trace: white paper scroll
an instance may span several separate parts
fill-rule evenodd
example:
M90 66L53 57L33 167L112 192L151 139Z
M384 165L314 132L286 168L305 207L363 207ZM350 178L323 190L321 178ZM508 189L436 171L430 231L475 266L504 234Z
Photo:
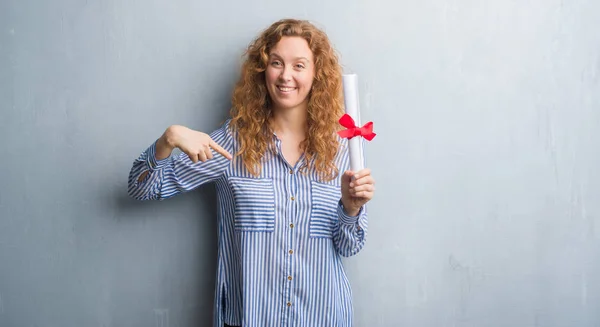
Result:
M358 82L358 78L356 74L343 74L342 76L345 112L354 120L357 126L361 126L359 102ZM352 137L349 141L349 149L350 169L355 173L364 168L363 150L362 147L363 141L361 137Z

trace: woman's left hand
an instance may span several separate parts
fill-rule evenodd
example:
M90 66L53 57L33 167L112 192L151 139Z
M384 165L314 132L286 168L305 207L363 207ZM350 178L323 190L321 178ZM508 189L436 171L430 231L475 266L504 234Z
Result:
M346 214L353 216L357 216L362 206L372 199L374 194L375 188L374 186L375 182L371 175L371 171L368 169L363 169L355 173L351 171L347 171L343 174L341 183L342 197L342 201Z

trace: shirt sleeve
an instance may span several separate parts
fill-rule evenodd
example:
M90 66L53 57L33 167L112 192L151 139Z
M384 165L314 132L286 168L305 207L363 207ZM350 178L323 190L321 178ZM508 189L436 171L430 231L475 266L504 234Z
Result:
M222 176L230 166L231 161L220 154L211 149L213 158L204 162L199 161L195 163L183 152L161 160L155 160L157 139L133 162L128 179L128 194L136 200L163 200L174 196L180 193L192 190L204 184L215 181ZM229 119L218 129L212 132L210 136L214 141L226 150L231 153L233 148L233 138L229 129ZM140 181L140 176L148 171L146 176Z
M341 255L347 257L355 255L364 247L366 240L368 224L368 218L366 204L361 207L357 216L349 216L345 211L341 199L339 200L337 207L338 222L334 231L334 242L337 252ZM342 174L348 169L350 169L350 163L348 149L348 142L344 139L340 139L341 143L341 149L339 159L340 174Z
M366 205L361 208L357 216L350 216L346 214L341 199L338 203L337 210L339 222L334 233L334 243L339 254L346 257L352 256L358 253L364 246L366 239L368 223L366 208Z

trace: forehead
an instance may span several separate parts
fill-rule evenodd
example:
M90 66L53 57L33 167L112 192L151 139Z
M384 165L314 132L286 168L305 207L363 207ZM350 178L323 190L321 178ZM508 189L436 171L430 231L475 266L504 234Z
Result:
M312 52L307 42L304 38L300 37L292 37L284 36L271 50L269 54L279 56L285 59L292 59L300 57L304 57L312 61Z

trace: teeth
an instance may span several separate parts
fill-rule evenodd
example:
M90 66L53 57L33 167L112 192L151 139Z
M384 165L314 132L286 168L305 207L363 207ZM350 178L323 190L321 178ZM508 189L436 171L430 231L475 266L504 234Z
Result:
M280 87L278 88L282 91L287 92L294 90L296 88L288 87Z

